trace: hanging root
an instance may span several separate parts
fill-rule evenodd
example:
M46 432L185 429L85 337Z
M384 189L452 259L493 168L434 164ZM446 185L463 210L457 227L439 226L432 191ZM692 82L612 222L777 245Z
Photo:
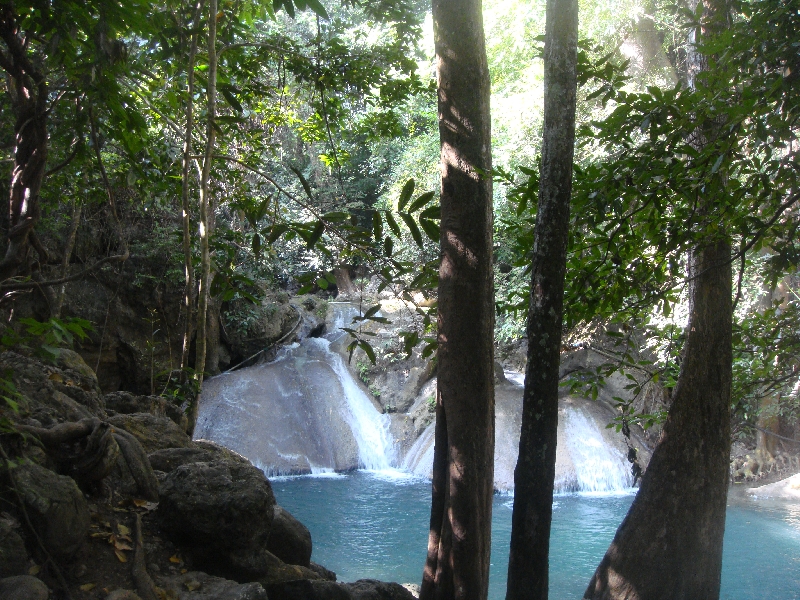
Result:
M136 437L121 429L113 428L113 435L118 445L143 498L152 501L158 501L158 483L154 474L147 455Z
M132 575L139 597L143 600L159 600L160 595L157 587L147 572L145 555L143 545L141 514L137 512L135 523L135 537L134 558L132 564Z
M100 481L109 474L121 452L143 498L153 501L158 501L158 484L147 456L139 441L131 434L96 418L88 418L80 421L60 424L48 429L23 425L17 425L19 431L36 437L64 470L79 482L92 483Z

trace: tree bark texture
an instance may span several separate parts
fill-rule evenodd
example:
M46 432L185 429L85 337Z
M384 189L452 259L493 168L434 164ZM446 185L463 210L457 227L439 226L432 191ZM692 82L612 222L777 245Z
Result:
M548 0L546 7L544 124L539 196L532 263L531 295L527 329L528 345L519 454L514 477L515 487L506 599L546 600L548 592L549 549L556 456L560 352L563 322L563 306L574 149L577 70L578 0Z
M494 432L492 225L491 142L489 102L490 84L483 30L481 0L433 0L433 15L437 65L439 126L441 146L441 259L439 279L437 419L436 423L431 514L428 550L420 598L424 600L443 599L481 600L487 598L490 557L493 484Z
M48 145L47 141L46 114L48 92L45 77L31 62L22 39L19 24L12 3L2 3L0 7L0 37L5 45L5 50L0 49L0 68L7 72L15 117L14 164L10 187L8 244L5 255L0 265L0 281L12 277L25 262L30 245L30 236L40 216L39 195L44 176Z
M584 593L585 599L668 600L715 600L719 598L730 456L730 411L732 368L732 293L731 242L724 223L696 245L689 258L689 320L680 371L668 417L636 498ZM703 34L723 28L728 15L724 1L705 0ZM700 149L717 131L719 123L702 123L693 135L692 142ZM697 74L708 68L708 60L690 49L689 75L693 83ZM699 209L706 219L714 219L714 197L698 198Z

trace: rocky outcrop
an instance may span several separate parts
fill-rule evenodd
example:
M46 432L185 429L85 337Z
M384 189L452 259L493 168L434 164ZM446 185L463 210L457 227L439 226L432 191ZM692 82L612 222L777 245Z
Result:
M189 550L211 573L242 581L257 579L267 571L268 558L265 554L274 516L275 499L270 485L263 473L251 465L232 461L216 461L184 464L176 468L165 477L160 489L161 502L158 508L158 515L162 528Z
M353 600L353 596L341 585L330 581L302 579L301 580L273 583L265 585L270 600Z
M88 536L90 517L87 502L74 480L69 477L58 475L47 469L27 461L14 470L14 475L17 491L39 539L50 554L60 560L68 560L81 548Z
M0 578L4 578L26 574L28 565L28 554L23 540L18 532L19 530L16 522L9 519L0 519Z
M341 585L349 592L354 600L412 600L414 597L409 590L400 584L380 581L371 579L365 579L350 583Z
M171 577L162 577L158 579L158 583L167 596L176 600L268 600L266 591L259 583L255 582L241 584L234 581L212 576L202 572L194 571Z
M4 600L47 600L49 597L49 591L47 586L40 580L35 577L25 575L0 579L0 597Z
M176 425L172 420L147 413L118 414L107 420L113 426L123 429L137 438L146 452L150 453L163 448L189 447L191 441L187 434Z
M188 420L184 411L174 403L165 398L158 396L145 396L123 391L116 391L103 396L105 407L110 414L116 413L123 414L148 413L158 417L166 417L173 421L184 433L188 426Z
M274 509L274 518L268 542L267 549L285 563L309 567L312 550L312 541L310 532L304 525L283 508L277 505Z

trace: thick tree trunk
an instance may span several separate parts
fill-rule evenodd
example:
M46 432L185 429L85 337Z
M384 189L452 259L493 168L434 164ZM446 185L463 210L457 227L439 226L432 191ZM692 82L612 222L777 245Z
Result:
M585 592L585 599L668 600L715 600L719 598L730 454L730 411L732 368L732 302L731 243L724 223L697 245L689 258L689 320L681 367L668 417L636 498ZM725 27L727 13L724 0L705 0L703 34ZM693 135L693 142L699 149L717 132L718 123L703 123ZM693 84L698 73L708 68L707 58L690 50L689 75ZM714 198L700 198L698 203L706 218L713 219Z
M515 489L506 599L547 600L548 590L549 549L556 456L560 351L563 321L563 305L572 182L577 75L578 0L548 0L546 9L544 122L540 186L532 266L531 292L527 331L528 347L519 453L515 474Z
M636 498L583 596L590 599L666 600L695 599L712 600L719 597L723 538L729 470L730 434L730 400L732 355L731 336L731 252L729 240L722 239L695 252L691 270L690 319L681 370L667 421Z
M481 600L487 598L491 536L494 436L492 221L491 149L489 104L490 84L485 52L481 0L433 0L433 13L438 75L438 103L442 177L441 200L441 260L439 280L437 423L435 439L433 492L428 551L420 599L450 599Z
M48 148L46 123L47 89L45 78L30 61L25 48L13 4L4 2L0 7L0 38L4 43L7 51L0 50L0 66L7 74L16 119L14 127L15 138L14 163L10 188L8 244L4 258L0 263L0 281L14 276L25 262L30 245L30 236L40 216L39 195L44 175Z

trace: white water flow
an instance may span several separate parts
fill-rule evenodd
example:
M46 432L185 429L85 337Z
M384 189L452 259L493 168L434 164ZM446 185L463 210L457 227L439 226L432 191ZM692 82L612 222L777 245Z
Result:
M619 449L609 444L595 421L588 416L579 408L572 408L560 414L563 419L564 438L558 444L565 443L573 465L573 469L563 471L561 477L556 482L556 491L605 492L621 491L632 487L633 481L630 465L625 457Z
M357 469L381 470L390 469L395 462L393 441L389 430L391 417L380 413L357 383L334 346L343 335L339 328L350 324L359 309L347 304L335 304L335 329L323 338L310 338L284 348L275 361L221 375L207 380L201 398L196 437L215 441L244 455L269 475L320 474Z

